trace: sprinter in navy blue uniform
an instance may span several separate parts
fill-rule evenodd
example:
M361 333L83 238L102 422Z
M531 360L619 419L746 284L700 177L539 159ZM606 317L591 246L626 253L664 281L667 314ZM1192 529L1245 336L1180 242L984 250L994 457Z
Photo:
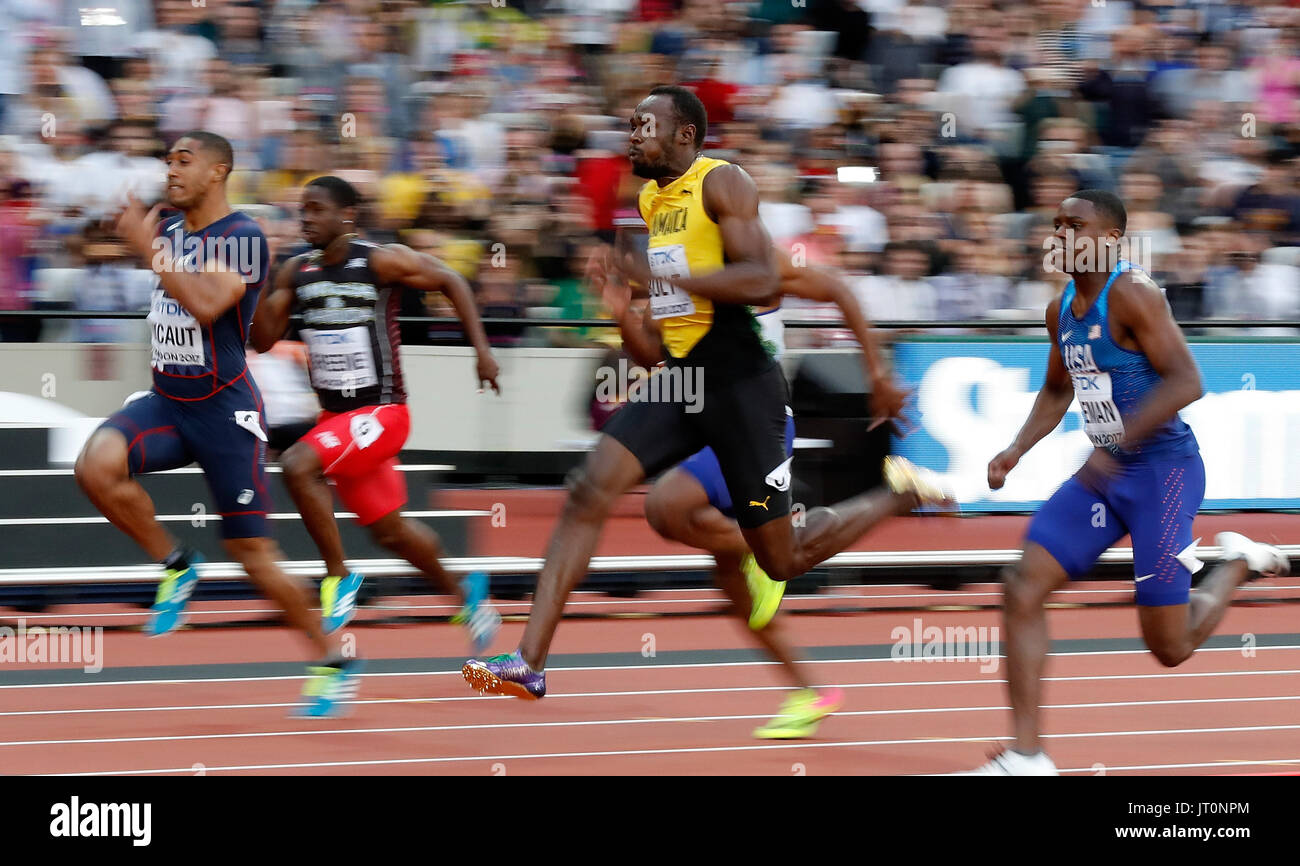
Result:
M161 204L148 211L134 198L119 219L116 231L159 276L150 311L153 388L112 415L89 439L76 463L76 479L96 507L165 568L148 630L156 636L177 628L198 578L199 554L180 545L156 518L153 503L134 475L200 464L218 508L227 553L242 565L252 581L283 609L289 622L304 633L324 661L312 668L303 715L333 715L355 690L359 660L345 659L308 608L308 589L275 565L282 555L267 531L268 497L264 465L267 440L261 396L246 367L245 342L270 264L266 240L253 219L229 207L225 183L234 162L231 147L223 137L197 130L180 137L167 154L167 203L181 213L160 221Z
M990 488L999 490L1021 457L1059 424L1074 399L1078 400L1086 434L1095 447L1084 466L1045 503L1030 523L1021 561L1004 573L1004 619L1008 682L1016 742L975 773L983 775L1057 775L1055 764L1038 746L1041 677L1049 646L1044 605L1047 596L1069 580L1084 577L1104 550L1131 534L1136 598L1143 641L1162 664L1173 667L1187 659L1214 632L1238 586L1254 575L1287 573L1290 563L1277 549L1229 532L1216 537L1225 559L1191 592L1191 576L1202 567L1191 528L1205 491L1205 473L1196 438L1177 412L1202 396L1201 374L1161 289L1145 272L1114 254L1126 228L1126 210L1115 194L1085 189L1062 202L1054 222L1058 268L1074 278L1047 308L1046 324L1052 343L1045 382L1027 420L1011 446L992 459L987 470Z

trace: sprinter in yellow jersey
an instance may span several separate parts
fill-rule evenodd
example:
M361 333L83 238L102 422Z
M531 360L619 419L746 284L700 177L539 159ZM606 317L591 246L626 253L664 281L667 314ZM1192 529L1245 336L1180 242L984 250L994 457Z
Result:
M583 578L613 501L630 488L708 446L715 452L744 538L759 567L778 582L794 578L846 548L882 518L899 510L900 496L908 506L947 498L928 477L904 462L889 472L891 490L875 490L829 508L809 510L804 526L793 528L789 515L792 458L786 448L787 390L781 367L765 347L751 307L776 304L781 292L780 268L758 214L759 197L752 178L738 166L701 155L708 119L699 98L683 87L655 87L630 118L629 154L635 174L648 180L638 200L650 233L648 256L625 254L618 264L624 278L648 289L647 315L653 324L632 339L661 343L666 366L645 384L655 384L611 418L583 467L571 476L569 496L551 539L521 646L515 652L465 663L462 675L477 691L538 699L545 694L544 665L567 597Z
M775 621L786 583L771 580L758 565L735 519L739 504L731 499L716 451L707 446L659 476L645 499L646 518L659 535L709 552L715 558L714 580L732 603L732 613L747 623L757 641L781 667L781 673L796 689L784 700L779 714L753 732L761 739L796 739L814 736L821 721L840 707L843 695L838 687L816 688L813 670L798 662L796 652ZM908 394L895 382L881 354L869 320L848 286L832 270L795 265L787 252L774 248L782 295L836 304L860 343L867 381L871 382L869 401L874 427L901 416ZM624 346L639 364L652 368L665 358L662 340L651 318L635 309L630 285L612 277L608 253L593 255L587 270L594 289L600 290L624 337ZM755 309L765 348L779 359L784 354L785 338L780 305ZM914 501L910 496L894 494L895 514L909 511ZM786 457L793 456L794 419L786 416ZM891 515L882 508L878 513L882 519Z

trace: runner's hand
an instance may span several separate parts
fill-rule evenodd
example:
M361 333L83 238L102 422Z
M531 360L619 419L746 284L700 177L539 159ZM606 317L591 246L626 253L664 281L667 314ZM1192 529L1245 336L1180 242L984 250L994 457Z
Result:
M631 288L627 283L611 274L612 266L609 247L604 247L592 253L587 266L587 277L593 288L601 293L604 304L616 322L621 322L630 307L631 301Z
M147 262L151 262L162 204L156 204L149 210L133 195L128 195L128 205L118 217L115 226L115 233L124 240L135 255Z
M652 277L646 256L638 250L630 250L626 249L616 253L614 259L615 267L625 280L629 282L634 282L643 287L648 287Z
M902 412L913 391L903 388L891 378L881 378L872 382L869 403L872 420L867 430L873 430L885 423L890 423L897 434L901 437L911 431L904 428L904 424L915 427L914 421Z
M996 455L990 462L988 466L988 483L991 490L997 490L1003 487L1007 475L1018 463L1021 456L1020 452L1013 446Z
M489 384L494 392L499 395L501 390L497 380L499 373L499 365L490 353L479 353L476 370L478 382L478 393L484 393L484 383Z

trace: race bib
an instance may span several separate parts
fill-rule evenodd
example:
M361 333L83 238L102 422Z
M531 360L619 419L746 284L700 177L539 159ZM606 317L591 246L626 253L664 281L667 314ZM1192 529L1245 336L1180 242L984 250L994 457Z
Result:
M695 305L690 295L668 280L691 276L684 245L678 244L659 247L651 247L648 251L650 269L653 277L648 288L652 318L657 319L687 315L695 313Z
M1120 441L1124 435L1124 423L1117 406L1113 400L1110 374L1103 372L1072 372L1071 376L1084 423L1084 431L1095 446L1108 447Z
M312 384L316 389L336 391L356 390L377 385L378 380L368 327L354 327L334 330L304 329L300 332L307 347Z
M160 288L155 288L152 296L151 309L148 319L151 329L151 367L161 370L165 365L206 366L201 327L195 318L176 300L168 295Z

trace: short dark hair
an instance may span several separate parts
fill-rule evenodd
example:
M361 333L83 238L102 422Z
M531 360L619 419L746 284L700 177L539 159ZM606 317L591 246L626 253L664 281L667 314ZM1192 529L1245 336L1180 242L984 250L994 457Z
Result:
M694 92L687 88L677 85L660 85L650 91L649 96L668 96L672 100L675 118L678 125L694 125L695 129L694 143L697 148L702 147L706 137L708 124L705 106Z
M355 187L344 179L329 175L315 178L307 183L306 187L318 187L325 190L334 205L339 208L354 207L359 204L360 197Z
M232 172L234 167L233 148L227 139L217 134L203 130L192 130L178 137L177 142L182 138L189 138L199 143L203 149L216 157L219 162L227 164Z
M1093 203L1096 210L1106 219L1119 229L1122 235L1126 230L1127 216L1126 209L1120 198L1113 193L1102 189L1085 189L1072 194L1070 198L1080 199Z

